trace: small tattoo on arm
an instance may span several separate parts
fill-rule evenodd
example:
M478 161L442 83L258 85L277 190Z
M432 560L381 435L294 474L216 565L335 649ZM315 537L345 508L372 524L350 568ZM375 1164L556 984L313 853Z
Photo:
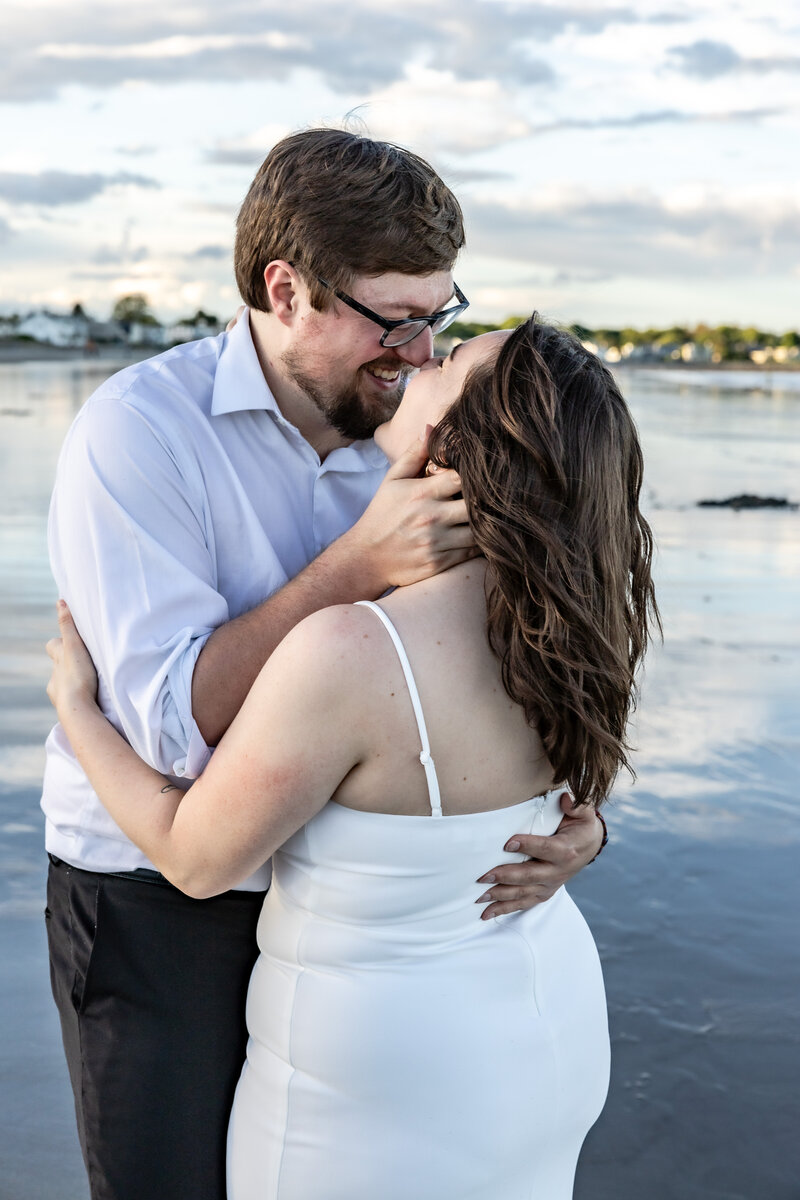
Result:
M172 790L178 790L177 785L170 783L160 789L162 795Z

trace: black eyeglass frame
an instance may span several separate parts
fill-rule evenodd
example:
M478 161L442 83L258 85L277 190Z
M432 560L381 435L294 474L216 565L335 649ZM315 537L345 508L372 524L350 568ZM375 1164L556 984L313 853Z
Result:
M395 348L409 343L423 332L426 325L436 334L449 327L458 316L468 308L470 303L454 281L453 288L458 304L434 314L393 320L384 318L342 291L338 290L321 276L314 275L318 282L333 292L335 296L352 309L383 328L384 332L380 338L380 345L385 347L385 339L394 330L405 325L424 323L422 327L405 339L385 348ZM437 330L433 326L445 319Z

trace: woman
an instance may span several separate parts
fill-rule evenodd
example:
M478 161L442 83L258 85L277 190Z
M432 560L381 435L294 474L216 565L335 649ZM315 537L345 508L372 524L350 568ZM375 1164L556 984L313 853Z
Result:
M514 332L487 334L424 366L376 440L392 460L427 423L439 421L429 440L432 465L457 468L481 558L389 595L381 603L330 608L302 621L270 658L204 774L185 796L136 757L94 705L95 674L65 610L61 613L62 640L47 645L55 667L49 691L67 735L105 806L162 872L187 893L203 898L228 888L273 855L274 881L264 906L248 1003L249 1048L228 1132L230 1200L366 1200L398 1198L567 1200L582 1140L603 1106L608 1079L608 1039L602 978L592 935L564 890L530 912L481 923L473 918L488 879L474 884L465 868L472 858L478 872L487 841L525 829L550 835L558 825L563 780L580 804L601 804L626 756L625 733L637 665L646 647L649 613L657 619L650 572L651 536L637 505L643 467L635 427L609 372L572 337L531 319Z

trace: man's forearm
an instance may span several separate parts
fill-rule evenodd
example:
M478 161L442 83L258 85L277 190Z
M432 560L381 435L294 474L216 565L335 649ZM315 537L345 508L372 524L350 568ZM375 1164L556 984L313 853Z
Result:
M453 499L461 484L454 471L441 471L431 478L418 478L428 455L422 441L416 443L392 466L362 517L303 571L260 606L214 630L198 658L192 680L192 714L207 745L216 745L240 708L259 671L281 640L307 615L332 605L379 597L390 585L412 583L456 564L474 552L463 499Z
M277 646L296 624L312 613L331 605L375 598L387 589L388 583L378 575L349 533L338 539L296 577L256 608L217 628L208 639L197 660L192 679L192 713L205 742L211 746L216 745L234 718L262 667Z

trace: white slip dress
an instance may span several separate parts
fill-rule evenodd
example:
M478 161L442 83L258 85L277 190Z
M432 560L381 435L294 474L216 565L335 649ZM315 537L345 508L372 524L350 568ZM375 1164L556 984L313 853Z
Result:
M486 887L474 882L491 861L522 861L522 854L503 854L502 848L512 833L552 834L561 822L560 790L498 810L444 816L416 683L399 636L380 606L366 601L381 619L397 648L417 720L431 805L430 817L359 811L330 802L275 853L273 881L258 926L260 956L253 971L247 1003L248 1051L231 1114L228 1145L228 1200L570 1200L579 1148L605 1102L609 1073L609 1040L602 974L591 932L564 888L532 910L481 922L476 900Z

